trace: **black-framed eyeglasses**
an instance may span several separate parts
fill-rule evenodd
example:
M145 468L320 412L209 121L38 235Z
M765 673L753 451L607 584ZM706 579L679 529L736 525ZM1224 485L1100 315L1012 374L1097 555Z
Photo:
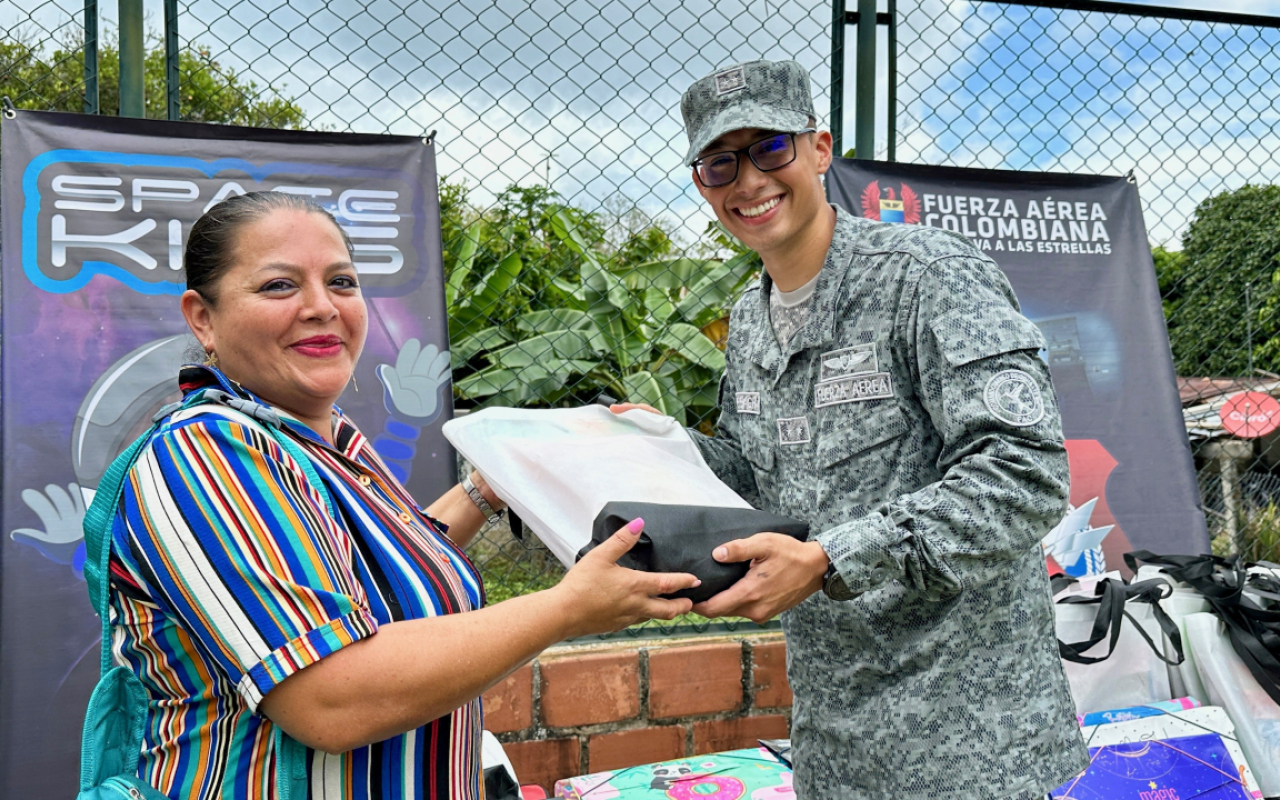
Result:
M741 149L716 152L695 160L692 165L699 181L705 188L714 188L732 183L737 178L741 155L745 153L758 170L766 172L781 168L793 162L796 156L795 136L815 132L815 128L808 128L792 133L779 133L768 136Z

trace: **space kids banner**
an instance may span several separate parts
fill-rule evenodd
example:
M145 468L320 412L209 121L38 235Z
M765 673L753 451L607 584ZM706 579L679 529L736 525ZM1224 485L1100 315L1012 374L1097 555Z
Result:
M0 538L0 797L73 797L77 788L81 721L98 670L98 627L83 582L82 516L110 460L147 427L158 408L178 398L177 373L195 345L179 311L183 243L202 212L229 195L267 189L305 195L332 211L349 235L369 312L368 339L353 382L338 402L420 501L428 504L456 480L454 454L439 431L452 410L434 147L419 138L295 132L20 111L0 127L0 220L2 235L0 382L3 498Z
M1048 556L1071 574L1082 575L1123 568L1121 553L1140 548L1160 553L1204 553L1209 546L1192 457L1181 412L1162 309L1136 185L1123 178L949 168L836 159L827 176L828 197L855 215L897 224L933 226L963 235L1004 270L1018 296L1023 313L1039 327L1048 343L1041 355L1049 365L1061 408L1071 469L1070 513L1043 542Z

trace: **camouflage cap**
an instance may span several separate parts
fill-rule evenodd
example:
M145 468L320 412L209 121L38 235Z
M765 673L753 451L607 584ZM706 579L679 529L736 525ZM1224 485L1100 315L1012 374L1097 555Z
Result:
M759 60L732 65L697 80L682 96L681 109L689 142L685 162L690 165L711 142L730 131L746 128L755 128L783 132L796 132L808 127L809 118L815 117L808 73L795 61L775 62Z

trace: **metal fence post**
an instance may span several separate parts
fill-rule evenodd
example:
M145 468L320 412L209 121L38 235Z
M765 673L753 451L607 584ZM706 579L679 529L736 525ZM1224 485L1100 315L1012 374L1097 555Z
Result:
M887 160L891 162L896 161L897 116L897 47L898 43L897 16L897 0L888 0L888 4L887 79Z
M98 7L97 0L84 0L84 82L85 86L84 101L84 112L90 114L99 114L98 57Z
M831 88L830 132L833 138L833 150L835 155L839 156L843 155L842 135L843 131L843 91L846 8L844 0L833 0L832 7Z
M118 0L120 69L119 76L120 116L139 118L145 117L145 87L144 78L145 66L144 17L142 0Z
M877 0L858 0L858 23L855 89L856 93L855 108L855 148L857 159L874 160L875 92L877 22Z
M178 23L179 12L177 0L164 0L164 13L165 35L167 120L180 120L179 65L179 52Z

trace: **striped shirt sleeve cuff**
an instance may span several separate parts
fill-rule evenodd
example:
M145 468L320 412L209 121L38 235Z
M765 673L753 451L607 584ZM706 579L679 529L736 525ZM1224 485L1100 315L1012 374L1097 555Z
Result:
M311 630L277 648L250 669L241 679L238 689L252 713L257 713L258 704L267 693L289 676L352 643L373 635L378 630L378 623L367 609L359 609Z

